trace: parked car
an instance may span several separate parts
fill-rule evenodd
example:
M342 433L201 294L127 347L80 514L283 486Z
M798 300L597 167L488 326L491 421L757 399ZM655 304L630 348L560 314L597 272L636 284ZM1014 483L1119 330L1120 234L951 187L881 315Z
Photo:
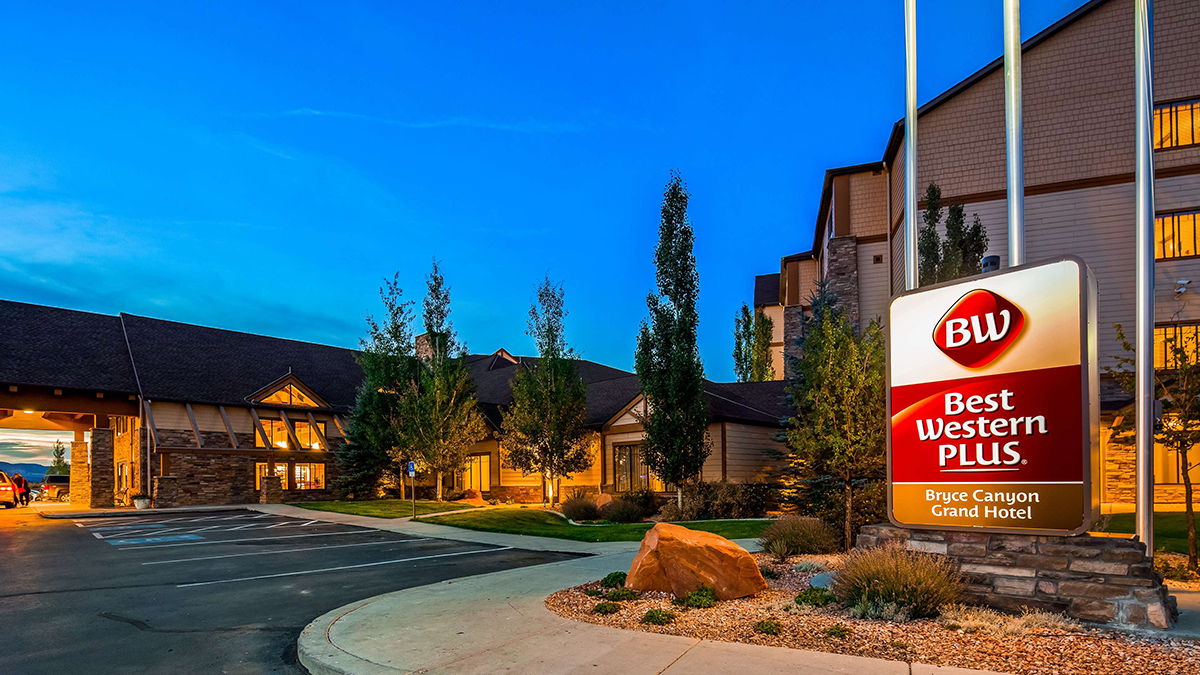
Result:
M9 475L0 470L0 503L5 508L15 508L17 505L17 498L15 484Z
M69 501L70 475L46 475L41 486L41 493L39 498L46 501L57 501L64 502Z

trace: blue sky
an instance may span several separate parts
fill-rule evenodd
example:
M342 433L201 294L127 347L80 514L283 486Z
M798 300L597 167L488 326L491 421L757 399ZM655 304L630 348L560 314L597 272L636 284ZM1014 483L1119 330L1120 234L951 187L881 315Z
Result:
M661 191L673 168L689 183L701 281L701 350L710 379L730 380L734 310L750 298L753 275L778 271L778 257L809 248L824 169L879 159L893 123L903 113L903 21L901 0L852 2L506 3L98 3L8 2L0 7L0 298L112 313L117 311L355 347L367 312L376 312L379 281L397 271L409 297L419 300L431 258L438 257L451 284L455 325L473 351L532 352L524 321L535 284L545 274L566 284L569 338L586 358L629 369L638 322L645 316ZM920 0L920 96L926 101L1001 54L1001 2ZM1024 2L1023 33L1027 38L1081 5L1082 0Z

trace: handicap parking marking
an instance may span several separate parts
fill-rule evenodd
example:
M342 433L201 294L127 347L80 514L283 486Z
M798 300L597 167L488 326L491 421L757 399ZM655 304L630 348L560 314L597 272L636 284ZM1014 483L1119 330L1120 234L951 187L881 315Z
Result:
M104 540L109 544L114 546L133 545L152 544L168 542L201 540L205 538L191 533L186 535L174 535L154 537L149 537L122 539Z
M316 537L337 536L377 533L381 531L369 528L358 528L348 531L328 532L277 536L242 538L211 540L192 542L153 544L127 549L118 550L139 550L159 548L189 546L231 544L242 544L248 542ZM197 536L196 538L203 539Z

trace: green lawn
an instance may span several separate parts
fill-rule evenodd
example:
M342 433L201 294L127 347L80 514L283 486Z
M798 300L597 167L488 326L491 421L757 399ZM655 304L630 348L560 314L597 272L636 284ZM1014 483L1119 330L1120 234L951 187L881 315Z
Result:
M588 542L639 541L653 525L649 523L590 525L572 525L560 516L534 509L502 508L475 512L418 518L420 522L452 526L473 530L550 537ZM760 520L715 520L678 523L691 529L712 532L731 539L758 537L769 522Z
M1159 550L1184 554L1187 552L1187 538L1185 520L1185 514L1181 512L1155 512L1154 547ZM1135 533L1134 514L1130 513L1114 514L1106 531L1117 533Z
M391 518L408 517L413 515L413 506L411 500L382 499L363 501L323 501L292 504L307 509L373 517L382 518ZM416 512L417 516L476 507L468 504L428 500L416 500Z

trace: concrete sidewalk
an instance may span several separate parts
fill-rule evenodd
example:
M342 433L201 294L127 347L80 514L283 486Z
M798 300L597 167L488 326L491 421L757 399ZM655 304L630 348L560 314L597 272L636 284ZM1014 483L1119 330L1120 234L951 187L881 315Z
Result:
M801 674L850 673L857 675L953 675L981 672L818 652L703 640L612 628L576 622L555 615L544 607L544 598L556 590L596 579L611 571L628 569L633 554L619 553L488 574L386 594L334 610L318 618L303 631L298 642L299 661L315 675L378 675L421 672L433 675L510 673L531 674L589 673L593 675L640 675L710 673L760 674L785 672Z
M512 547L529 550L598 555L617 553L636 553L641 542L581 542L555 538L476 531L413 521L409 518L379 518L313 510L284 504L248 505L241 507L267 513L366 527L417 536ZM739 544L745 547L754 545L753 540L738 540Z

